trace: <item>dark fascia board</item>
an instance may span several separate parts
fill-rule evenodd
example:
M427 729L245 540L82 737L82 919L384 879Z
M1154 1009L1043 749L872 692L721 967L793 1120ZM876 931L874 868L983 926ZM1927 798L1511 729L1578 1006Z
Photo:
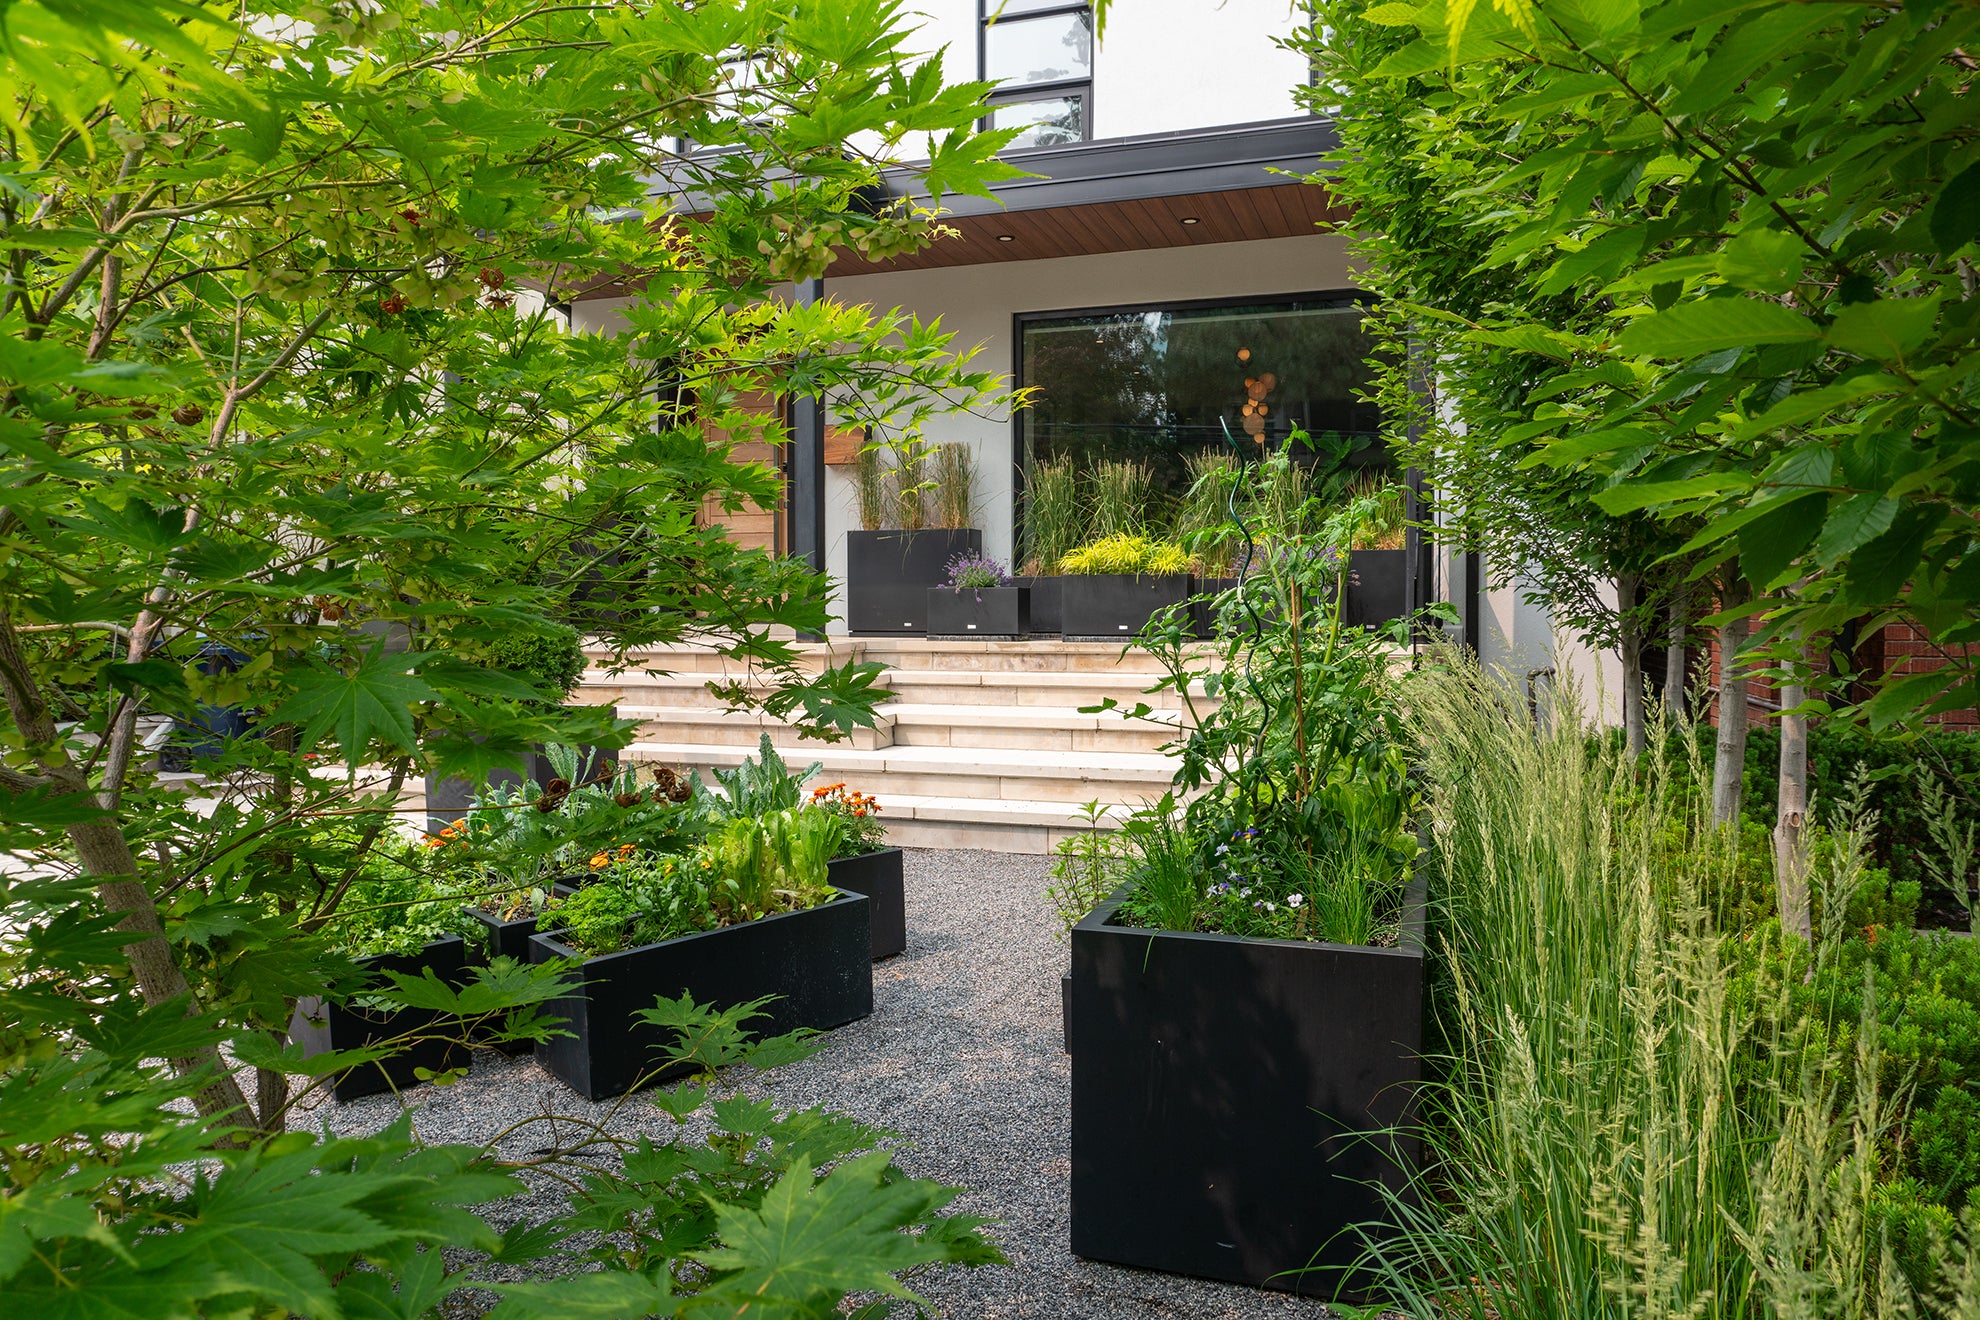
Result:
M1297 183L1299 178L1271 172L1276 168L1297 176L1322 170L1339 149L1339 138L1332 120L1303 116L1294 118L1085 142L1006 153L1005 160L1032 175L991 184L992 198L946 194L941 206L948 215L964 216L1043 209ZM887 170L882 187L874 189L876 203L906 199L925 204L929 199L914 169ZM691 213L709 209L709 199L684 178L669 209Z
M1333 121L1314 116L1087 142L1008 153L1005 159L1034 176L993 183L994 199L949 194L941 200L946 212L957 216L1046 209L1301 182L1272 170L1304 175L1319 171L1341 146ZM910 172L889 173L889 196L924 201L927 193L911 184L918 181Z

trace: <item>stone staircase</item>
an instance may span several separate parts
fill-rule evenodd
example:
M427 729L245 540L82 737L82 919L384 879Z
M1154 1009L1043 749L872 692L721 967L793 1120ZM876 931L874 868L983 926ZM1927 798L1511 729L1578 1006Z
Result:
M842 639L798 646L808 667L864 659L888 667L880 683L893 694L879 707L876 725L836 744L800 739L789 725L757 711L730 711L710 682L737 682L756 688L754 675L710 649L690 646L654 648L631 657L634 667L612 675L594 664L578 699L617 706L620 717L643 721L638 740L621 755L632 761L704 771L734 766L753 753L765 732L792 765L822 762L821 783L842 781L879 799L892 841L905 846L1047 853L1063 838L1087 828L1082 804L1100 802L1102 828L1167 790L1174 764L1161 750L1188 717L1175 693L1145 694L1158 672L1150 657L1106 643ZM1128 709L1145 701L1154 711L1143 719L1080 712L1110 697Z

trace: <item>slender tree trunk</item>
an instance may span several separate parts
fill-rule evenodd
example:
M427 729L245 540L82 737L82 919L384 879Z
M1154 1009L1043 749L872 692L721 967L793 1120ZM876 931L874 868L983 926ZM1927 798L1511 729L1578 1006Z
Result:
M1713 816L1715 825L1723 826L1738 822L1741 804L1748 729L1749 678L1741 652L1749 635L1749 622L1744 616L1721 625L1718 635L1720 678L1718 700L1718 721L1713 778ZM1721 595L1721 609L1732 609L1746 601L1744 582L1731 573Z
M1804 667L1806 645L1797 648L1793 671L1781 686L1782 706L1777 821L1774 832L1776 882L1783 928L1807 941L1812 940L1812 917L1808 878L1809 864L1806 832L1808 808L1807 716L1793 712L1808 696Z
M1619 645L1622 671L1622 714L1627 750L1631 756L1640 756L1646 749L1644 697L1644 677L1642 657L1644 631L1636 611L1640 578L1633 574L1622 574L1616 580L1617 602L1620 620Z
M1673 594L1668 625L1664 701L1666 712L1674 721L1681 723L1687 718L1688 659L1689 609L1692 589L1688 584L1679 587Z

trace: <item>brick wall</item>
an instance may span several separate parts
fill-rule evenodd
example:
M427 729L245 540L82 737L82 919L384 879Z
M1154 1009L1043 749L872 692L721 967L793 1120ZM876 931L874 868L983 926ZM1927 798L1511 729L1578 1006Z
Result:
M1930 672L1949 664L1944 649L1931 642L1927 635L1913 624L1891 624L1861 639L1852 656L1853 668L1866 679ZM1779 688L1771 679L1755 679L1749 682L1748 722L1759 723L1772 719L1779 706ZM1715 725L1718 721L1717 696L1720 684L1720 660L1715 636L1707 640L1705 660L1712 698L1709 717ZM1932 716L1928 722L1933 725L1980 731L1980 711L1965 709ZM1850 697L1861 700L1869 695L1866 684L1857 684ZM1824 672L1836 672L1830 656L1823 656L1821 666Z

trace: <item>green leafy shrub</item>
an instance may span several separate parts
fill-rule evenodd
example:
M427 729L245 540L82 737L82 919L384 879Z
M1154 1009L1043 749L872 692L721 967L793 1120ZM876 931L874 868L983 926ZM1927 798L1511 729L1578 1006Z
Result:
M577 690L588 663L577 629L547 623L541 631L513 631L481 648L476 660L485 667L519 675L545 695L544 705L562 704Z
M761 734L757 756L753 759L746 756L733 771L715 770L714 775L724 795L723 811L730 817L756 817L775 812L793 810L800 806L802 785L822 769L822 763L814 762L802 771L792 772L776 749L769 735Z
M1133 574L1173 575L1187 572L1190 564L1189 556L1179 544L1155 541L1139 534L1117 534L1091 542L1064 555L1059 562L1059 573L1072 575Z

